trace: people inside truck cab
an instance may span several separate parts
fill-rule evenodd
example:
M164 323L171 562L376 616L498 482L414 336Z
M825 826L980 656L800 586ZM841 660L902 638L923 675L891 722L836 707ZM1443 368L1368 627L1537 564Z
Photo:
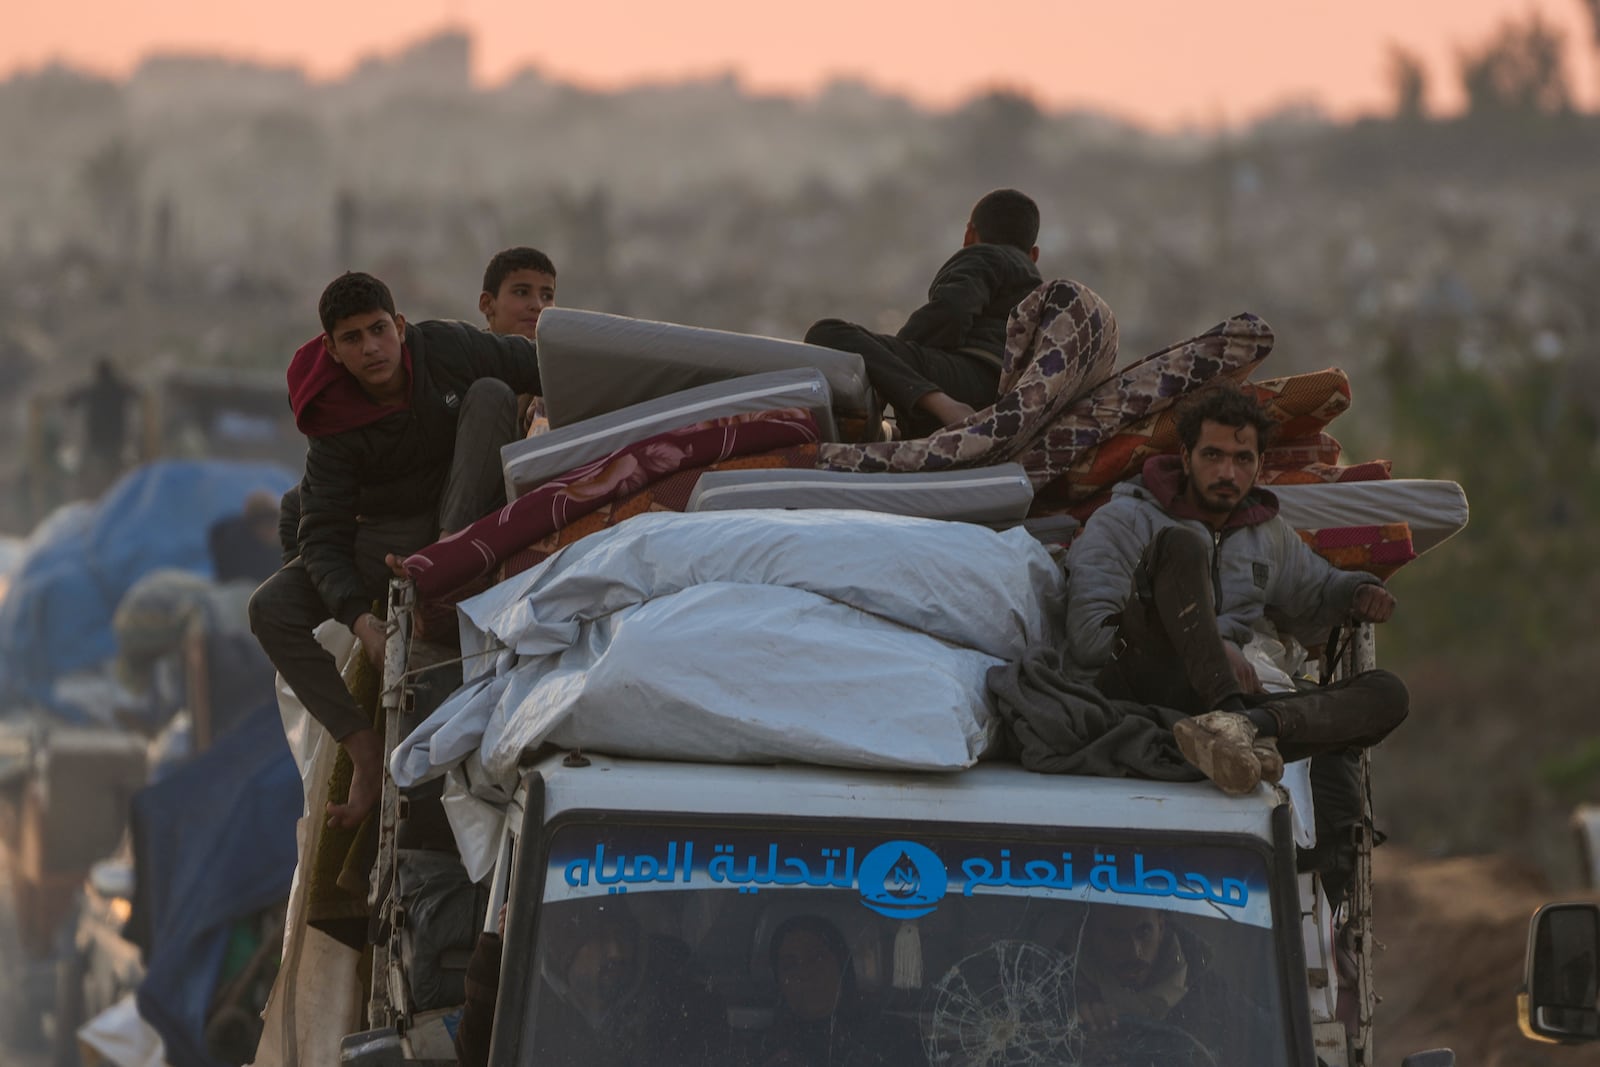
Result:
M250 624L264 651L307 709L348 751L354 768L347 803L329 806L329 824L355 828L377 801L381 788L382 742L345 687L333 659L312 636L315 628L330 616L352 629L373 662L381 662L386 637L380 617L393 562L504 504L498 450L517 436L515 394L541 392L535 345L522 336L499 336L457 321L406 322L385 283L366 273L348 272L327 285L318 304L323 333L297 350L288 370L289 400L309 446L300 494L299 555L265 582L250 601Z
M853 959L843 935L832 922L817 915L793 916L778 926L769 942L769 956L779 997L774 1022L762 1036L755 1059L756 1067L866 1067L920 1063L922 1059L916 1036L896 1026L895 1021L877 1012L858 990Z
M1223 1056L1236 1006L1220 976L1211 969L1211 953L1200 938L1172 921L1159 909L1097 904L1085 916L1071 991L1076 1016L1090 1039L1113 1040L1126 1035L1130 1041L1149 1041L1138 1024L1146 1021L1180 1029L1214 1057ZM1230 1054L1218 1063L1242 1062Z
M927 303L914 312L895 335L880 334L838 319L824 319L812 325L803 339L813 344L860 355L875 391L893 408L902 437L924 437L996 401L1004 353L1006 325L1012 309L1042 283L1037 267L1040 215L1035 201L1015 189L993 190L977 202L966 224L961 248L939 269L930 287Z
M1140 477L1117 486L1111 501L1092 515L1068 554L1067 658L1075 672L1091 679L1106 696L1173 708L1189 714L1173 728L1183 755L1226 792L1240 795L1281 776L1283 761L1319 757L1312 770L1319 838L1344 839L1362 811L1358 787L1346 752L1380 742L1406 718L1407 690L1397 677L1380 669L1292 695L1266 695L1241 649L1269 618L1296 633L1321 633L1349 619L1383 623L1395 611L1395 599L1374 575L1337 569L1309 548L1279 515L1275 496L1255 483L1272 422L1254 398L1231 386L1206 389L1186 404L1179 417L1180 454L1149 459Z
M546 254L532 247L520 246L502 250L493 256L485 269L478 305L490 332L498 334L516 334L535 341L538 321L543 310L554 305L556 293L556 267ZM538 399L530 393L518 396L519 436L525 436L532 421L543 416Z
M691 967L687 948L678 940L646 934L623 906L608 902L597 909L585 908L548 927L541 935L538 1000L534 1032L534 1062L551 1067L698 1067L725 1063L728 1046L728 1027L724 1003Z

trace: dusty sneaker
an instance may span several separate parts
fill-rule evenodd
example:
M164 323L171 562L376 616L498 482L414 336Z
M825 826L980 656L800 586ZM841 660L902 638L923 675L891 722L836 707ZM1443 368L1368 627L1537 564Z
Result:
M1262 771L1260 760L1254 749L1257 728L1240 713L1219 710L1180 720L1173 725L1173 732L1184 757L1225 793L1236 796L1245 795L1253 791L1261 781ZM1281 758L1277 764L1281 775Z
M1284 773L1284 761L1277 748L1275 737L1257 737L1252 744L1252 749L1256 756L1260 767L1260 779L1270 784L1276 784L1281 781Z

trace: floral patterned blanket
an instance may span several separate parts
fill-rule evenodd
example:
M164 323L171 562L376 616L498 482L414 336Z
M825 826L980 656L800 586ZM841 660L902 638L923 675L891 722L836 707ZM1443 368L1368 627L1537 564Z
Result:
M794 408L717 418L655 436L620 449L551 480L490 515L408 557L403 563L423 601L442 600L493 574L503 560L608 503L630 495L679 471L703 467L736 456L760 453L818 441L817 427L809 411Z
M1073 479L1074 466L1124 428L1159 414L1188 392L1219 379L1239 381L1271 351L1274 337L1266 323L1251 314L1238 315L1198 336L1165 349L1114 373L1118 336L1115 316L1100 296L1078 282L1059 280L1045 283L1015 308L1008 324L1007 346L997 403L924 439L863 444L824 444L819 448L819 468L863 472L908 472L969 467L1015 460L1023 465L1046 503L1054 495L1069 503L1062 491Z

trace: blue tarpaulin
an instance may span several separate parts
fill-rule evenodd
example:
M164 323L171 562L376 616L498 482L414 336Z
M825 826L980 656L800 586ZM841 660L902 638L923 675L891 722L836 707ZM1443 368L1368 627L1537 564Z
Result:
M136 872L135 906L125 934L142 949L148 970L136 996L140 1015L161 1035L171 1067L223 1067L207 1053L204 1035L206 1016L216 989L231 926L287 898L297 858L296 824L304 805L301 779L285 739L276 703L263 704L204 753L133 797L131 818Z
M9 590L0 604L0 710L20 704L37 704L75 721L85 718L85 710L71 706L57 691L55 683L68 674L109 661L117 653L110 623L120 598L134 582L156 568L174 567L212 576L206 536L213 522L241 513L246 496L259 489L281 494L296 480L288 470L273 463L214 461L159 461L131 471L96 503L68 505L47 519L32 536L11 573Z

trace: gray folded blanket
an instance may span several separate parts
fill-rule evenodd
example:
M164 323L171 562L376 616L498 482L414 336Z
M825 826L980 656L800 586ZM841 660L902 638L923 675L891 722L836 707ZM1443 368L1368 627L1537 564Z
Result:
M1172 724L1185 715L1177 710L1104 697L1091 684L1069 680L1057 649L1042 646L1028 649L1018 661L989 669L986 682L1007 728L1008 742L1024 767L1035 772L1182 781L1202 779L1202 773L1184 759L1171 731Z

